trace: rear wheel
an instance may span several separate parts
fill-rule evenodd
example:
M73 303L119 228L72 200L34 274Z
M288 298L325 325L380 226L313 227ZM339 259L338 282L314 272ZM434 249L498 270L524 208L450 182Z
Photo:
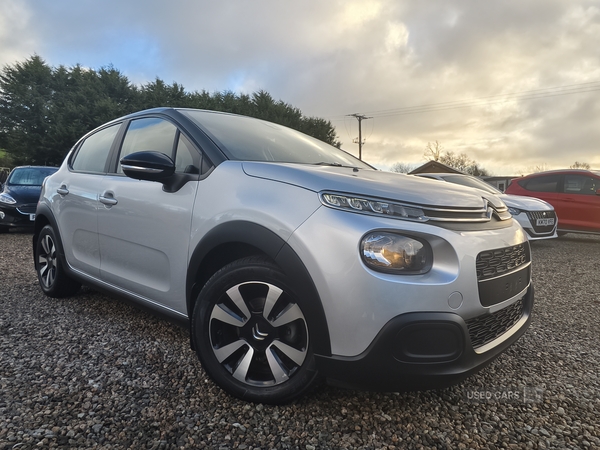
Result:
M278 404L288 402L301 395L310 388L317 376L312 350L308 320L304 314L300 300L290 288L285 275L266 258L255 257L242 259L230 264L219 271L209 280L199 295L193 314L193 339L199 358L210 377L227 392L241 399L263 403Z
M58 242L54 230L50 225L46 225L41 231L37 239L35 249L35 267L40 286L45 294L50 297L58 298L67 297L75 294L80 289L80 284L68 276L65 271L58 254Z

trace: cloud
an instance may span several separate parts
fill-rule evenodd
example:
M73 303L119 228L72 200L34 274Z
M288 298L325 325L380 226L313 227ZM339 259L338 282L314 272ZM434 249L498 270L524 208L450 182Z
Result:
M6 0L1 4L0 23L0 64L2 67L7 64L12 63L23 58L23 55L29 56L33 48L33 41L27 31L27 24L30 16L28 8L23 4L17 0Z
M362 122L367 140L363 150L364 158L381 168L397 162L422 163L425 144L438 140L448 151L463 152L498 174L513 173L545 162L551 168L565 167L578 160L600 167L596 145L600 140L600 129L594 125L600 105L600 82L587 92L553 96L551 88L600 81L600 9L596 1L535 0L531 1L473 2L464 0L415 2L349 0L289 2L271 0L214 2L191 0L165 2L161 0L127 1L55 0L51 2L5 0L0 7L0 63L9 64L37 53L53 65L114 66L139 85L159 77L169 83L177 81L190 90L253 92L262 89L302 110L306 114L332 120L346 149L356 154L357 121L345 115L359 112L373 118ZM404 109L415 105L447 105L418 113ZM451 103L476 100L477 105L453 108ZM527 92L540 92L539 99L528 98Z

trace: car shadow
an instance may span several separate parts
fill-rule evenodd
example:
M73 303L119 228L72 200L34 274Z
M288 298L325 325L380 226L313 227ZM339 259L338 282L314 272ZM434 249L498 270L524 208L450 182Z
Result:
M557 238L562 241L567 241L583 243L589 243L600 244L600 235L590 234L569 233Z

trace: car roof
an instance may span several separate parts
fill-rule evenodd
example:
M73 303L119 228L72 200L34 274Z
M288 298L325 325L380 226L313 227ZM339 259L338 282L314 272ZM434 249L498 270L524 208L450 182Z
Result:
M596 170L580 169L555 169L557 170L552 170L540 172L533 173L525 176L523 178L533 177L551 174L591 174L596 176L600 176L600 171Z
M50 169L57 169L58 171L58 167L56 166L51 166L33 165L24 165L22 166L17 166L12 169L12 170L24 168L31 168Z

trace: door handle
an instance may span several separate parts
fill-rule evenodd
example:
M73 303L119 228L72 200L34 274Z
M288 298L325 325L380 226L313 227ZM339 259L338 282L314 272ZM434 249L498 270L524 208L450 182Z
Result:
M61 185L57 190L57 193L61 195L62 196L66 195L70 192L69 191L65 185Z
M116 205L118 203L117 199L115 199L112 192L108 191L100 195L99 200L101 203L109 207Z

